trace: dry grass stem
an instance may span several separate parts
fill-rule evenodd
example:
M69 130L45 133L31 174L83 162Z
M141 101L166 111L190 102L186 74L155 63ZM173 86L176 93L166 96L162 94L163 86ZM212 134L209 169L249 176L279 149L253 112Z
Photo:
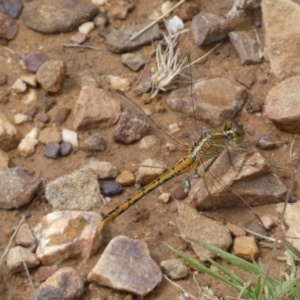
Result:
M135 34L131 37L130 38L131 42L133 40L142 34L157 23L161 20L167 15L175 9L185 2L185 0L182 0L176 4L171 8L159 17L153 21L141 30Z

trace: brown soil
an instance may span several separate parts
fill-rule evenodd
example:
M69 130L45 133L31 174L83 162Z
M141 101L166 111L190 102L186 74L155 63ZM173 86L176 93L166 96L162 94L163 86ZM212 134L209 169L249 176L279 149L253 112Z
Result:
M135 73L122 65L120 55L114 54L107 50L96 29L90 35L90 39L83 45L92 45L102 50L94 50L63 47L74 33L44 35L26 28L19 19L20 31L16 38L9 43L9 48L13 50L13 54L3 47L0 50L1 71L8 73L8 86L12 85L19 76L24 73L20 65L20 55L41 49L52 58L62 59L67 65L67 76L60 91L55 96L57 104L49 113L52 118L60 107L68 107L73 109L80 90L80 80L82 76L87 75L94 77L104 89L110 89L105 76L112 75L126 77L134 83L139 78L139 73ZM162 242L166 243L195 257L189 245L177 237L178 231L176 225L177 204L175 200L163 205L158 199L161 192L173 191L180 182L180 178L167 183L146 197L104 229L103 245L96 256L87 261L73 260L66 261L62 266L73 266L86 277L111 239L120 234L133 238L144 240L148 246L152 257L159 264L161 260L169 259L175 257ZM228 41L224 41L216 55L214 54L193 69L193 79L199 79L205 77L225 77L234 78L239 71L246 70L254 72L258 78L249 92L250 98L263 104L266 94L276 81L270 73L269 63L264 60L262 64L245 67L241 65L236 52ZM74 154L54 160L47 158L43 155L43 146L39 144L34 155L24 159L15 151L9 152L10 160L10 167L22 166L45 179L45 183L58 177L72 172L87 163L86 153L79 151ZM175 162L173 155L168 155L162 147L141 152L137 144L125 145L114 143L112 136L113 128L99 130L91 130L80 132L80 143L92 134L98 132L102 134L108 144L108 148L105 152L97 154L98 159L111 162L121 170L133 170L132 164L138 164L146 158L158 156L171 165ZM250 141L263 133L268 133L275 139L281 141L291 141L291 136L281 133L265 116L249 115L244 109L237 119L246 125ZM29 296L32 292L25 273L11 274L4 265L2 273L1 299L9 299L14 292ZM146 21L149 13L162 4L163 0L143 1L136 1L136 7L128 16L126 20L116 20L107 28L110 30L135 23L139 24ZM9 240L8 232L16 227L28 207L16 210L0 210L0 226L2 230L0 237L0 254L1 256ZM253 215L244 208L210 212L214 218L245 226L253 220ZM180 291L165 280L144 299L178 299ZM34 205L26 222L32 227L38 224L41 217L52 211L51 207L43 196ZM197 274L197 280L201 286L209 286L219 295L236 297L236 292L203 274ZM179 42L181 53L189 53L193 60L209 50L200 48L194 44L190 32L180 37ZM97 290L101 291L100 299L123 299L127 294L106 288L87 286L84 299L92 299ZM230 9L231 1L201 1L201 10L222 15ZM17 112L26 112L29 108L16 97L0 108L11 121ZM184 132L186 118L179 116L167 109L164 114L153 114L153 118L167 127L170 123L182 121ZM198 289L190 273L188 278L176 282L193 295L198 296ZM127 188L122 196L113 198L110 203L101 210L107 212L134 192L135 187ZM286 164L287 151L281 148L264 154L268 158L275 161L280 157L282 164ZM255 15L261 17L260 10L250 12L238 26L237 30L252 30L251 16ZM280 271L286 268L284 263L273 261L271 268L271 274L278 278ZM165 103L167 94L160 94L153 102L147 105L147 109L153 110L157 102ZM275 213L273 205L254 208L258 214ZM23 137L35 125L29 122L17 127ZM260 247L260 256L264 264L268 264L270 249ZM139 49L147 58L155 48L157 43ZM72 112L62 128L73 129L73 116ZM141 100L131 91L127 94L142 107ZM263 29L258 29L258 34L263 42ZM12 63L2 63L10 57ZM242 272L230 266L238 275ZM154 58L149 65L154 67ZM190 28L190 22L186 22L186 27ZM251 279L242 274L246 281ZM40 285L34 282L35 289ZM119 1L109 1L115 4Z

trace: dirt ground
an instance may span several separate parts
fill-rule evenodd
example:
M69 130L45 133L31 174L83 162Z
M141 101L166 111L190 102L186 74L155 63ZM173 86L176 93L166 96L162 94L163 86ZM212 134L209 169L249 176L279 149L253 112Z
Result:
M14 53L9 52L4 48L0 47L0 55L4 61L11 58L11 63L2 64L1 69L8 74L8 87L24 72L20 64L21 54L41 50L53 59L62 59L67 67L67 76L60 91L55 96L57 104L49 113L52 118L60 107L67 107L73 109L80 90L80 80L83 75L93 76L105 90L110 88L106 79L107 74L129 78L133 87L140 74L131 71L122 64L120 55L111 53L106 48L96 29L90 33L90 38L84 45L98 46L101 50L97 50L63 47L74 33L54 34L45 35L26 28L19 19L20 30L16 38L7 45ZM163 192L172 192L180 183L181 177L167 183L150 194L105 228L103 243L98 254L88 261L68 260L60 266L74 266L84 277L88 274L111 239L120 234L133 238L144 240L148 245L152 258L159 264L161 260L175 257L162 242L165 242L186 253L195 256L189 245L179 238L176 224L177 205L176 200L164 205L157 198ZM264 60L260 65L242 66L236 52L227 39L215 53L193 68L193 78L197 80L204 77L222 77L235 78L238 72L250 71L255 73L257 79L249 93L248 101L254 100L263 104L266 94L277 82L270 73L269 63ZM118 167L121 171L134 169L133 165L138 163L149 157L158 157L167 162L169 166L175 163L174 156L166 152L165 148L160 146L142 153L137 144L125 145L115 143L112 137L113 128L83 131L79 133L79 143L98 131L108 143L107 151L96 154L97 159L110 162ZM10 160L10 167L22 166L44 179L46 183L60 176L73 172L88 162L85 152L79 151L66 157L61 157L55 160L47 158L43 155L43 146L39 144L34 154L27 158L22 157L15 151L9 152ZM247 126L248 140L252 141L263 133L269 133L275 140L291 142L292 136L281 132L262 114L248 114L244 108L237 119ZM13 293L19 293L24 296L29 296L32 292L25 272L12 275L4 265L2 272L3 276L1 299L9 299ZM136 8L127 16L126 20L115 20L108 26L108 30L117 29L128 25L144 23L152 10L160 7L162 0L144 1L136 1ZM1 256L9 240L8 232L16 227L28 207L15 210L0 210L0 254ZM240 208L211 212L212 217L246 227L253 219L253 215L247 210ZM145 299L180 299L180 291L164 279ZM180 53L188 53L193 60L207 52L210 48L202 49L195 45L190 32L179 37ZM128 294L101 287L92 287L87 285L84 299L95 299L95 294L101 299L122 299ZM32 227L38 224L41 217L53 210L43 195L34 205L26 222ZM183 122L182 137L188 137L190 133L185 131L186 118L169 110L166 105L166 113L153 113L152 118L166 127L173 122ZM209 286L215 291L216 295L236 297L236 292L203 274L197 274L197 280L201 286ZM223 15L231 8L231 1L201 1L201 11ZM12 121L15 114L19 112L26 112L29 108L16 97L5 105L1 105L0 109ZM283 166L287 164L288 150L282 147L276 150L262 153L271 163L280 159ZM132 90L127 94L143 108L153 111L157 102L165 103L167 94L161 94L148 105L142 104L141 98L135 95ZM261 17L260 9L249 12L235 30L253 30L252 16ZM129 196L137 189L129 186L121 196L114 197L110 203L101 209L102 212L107 212ZM197 295L198 290L191 273L186 279L176 282L192 294ZM273 261L271 268L271 274L278 278L279 271L286 268L285 264ZM253 208L260 215L267 213L275 213L274 205ZM260 256L263 262L267 265L271 249L260 247ZM22 136L30 131L34 124L28 122L17 127ZM155 49L157 42L152 45L142 47L139 51L147 57ZM62 128L73 129L73 116L72 112ZM258 34L263 42L263 28L257 28ZM238 275L242 272L231 267ZM186 22L186 27L190 29L190 22ZM154 67L154 58L149 65ZM38 283L34 281L34 287L38 288Z

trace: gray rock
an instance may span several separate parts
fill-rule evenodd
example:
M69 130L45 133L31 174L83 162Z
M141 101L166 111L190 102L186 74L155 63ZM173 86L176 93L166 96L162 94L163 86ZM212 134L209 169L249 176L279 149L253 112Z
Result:
M101 191L103 195L108 196L113 196L121 194L124 190L124 188L118 183L114 181L108 181L101 185Z
M293 133L300 133L300 110L298 109L299 105L300 80L300 76L299 76L286 79L270 89L266 97L265 104L265 114L276 126L282 130Z
M62 142L60 145L60 155L62 156L66 156L71 152L72 148L72 144L69 142Z
M7 83L7 77L6 73L2 72L0 72L0 85L3 85Z
M7 116L3 115L0 111L0 149L4 151L9 151L13 149L18 148L17 147L19 140L17 136L17 131L15 127L9 121L6 117Z
M19 29L19 24L14 20L4 13L0 11L0 38L10 40L14 38L17 34Z
M189 271L188 267L184 265L182 261L179 259L169 259L171 260L167 260L161 261L160 265L166 275L172 279L176 280L184 278L188 275L188 271Z
M29 269L35 267L39 265L39 261L36 255L29 250L20 246L16 246L16 247L11 248L7 255L7 266L10 271L14 273L24 271L24 268L23 261Z
M0 208L5 209L18 208L29 203L33 196L40 186L42 182L41 179L33 177L26 169L19 167L6 169L0 172Z
M0 11L10 16L11 18L15 19L19 18L18 17L22 11L23 7L21 0L2 0L0 3Z
M280 144L276 143L272 137L268 134L262 134L262 135L258 137L259 138L255 141L255 145L258 149L267 150L272 150L278 148Z
M265 204L274 203L284 200L287 190L276 174L272 173L270 166L257 150L250 148L247 150L243 148L239 148L236 146L229 146L230 161L228 157L228 151L223 151L215 162L209 167L209 172L205 172L205 168L209 165L209 161L205 162L197 171L201 176L205 176L205 180L193 180L191 183L191 188L187 202L193 206L200 210L220 208L245 207L245 202L251 207Z
M50 204L57 210L91 210L95 208L100 202L101 197L97 174L93 170L89 168L85 168L74 172L68 175L62 176L51 182L46 186L46 197Z
M162 275L159 266L153 261L149 255L149 251L145 242L137 240L130 239L124 236L118 236L113 239L106 248L96 265L88 275L88 281L96 284L110 287L115 289L129 292L142 297L151 292L162 279Z
M122 59L122 63L131 69L131 70L136 71L140 70L147 62L147 60L141 53L137 52L132 52L134 53L128 53L122 54L121 59Z
M92 86L84 86L81 90L80 94L76 103L74 113L74 128L77 130L92 128L94 127L101 128L111 127L113 125L118 121L120 114L121 108L120 103L110 96L106 91L102 89L98 89Z
M31 296L29 300L41 299L48 300L55 299L66 300L70 300L72 299L77 300L82 299L84 292L84 283L81 277L75 269L71 267L65 267L60 269L56 272L43 283L39 287L36 292L36 294Z
M98 133L94 134L86 140L83 143L80 147L80 149L86 152L96 152L100 151L101 152L106 150L107 144L103 137L99 134Z
M200 120L215 127L222 125L224 121L235 118L246 102L247 92L246 88L233 80L226 78L215 78L201 81L194 85L194 102L191 102L190 88L179 89L171 92L167 99L167 103L171 110L182 112L191 117L195 117Z
M41 114L40 116L39 114L38 120L43 123L45 124L50 122L50 115L46 114Z
M232 243L231 235L228 229L221 223L206 217L202 214L197 212L194 208L189 205L181 203L178 210L177 225L180 232L183 237L192 237L197 240L204 241L209 244L213 245L224 250L228 250ZM213 258L217 256L202 246L196 243L184 238L187 242L191 243L192 247L202 262L205 262L207 259L201 254L204 254L209 257Z
M94 5L90 3L86 3L80 2L75 0L71 1L66 0L62 1L57 1L37 0L26 3L21 18L25 25L30 28L43 33L56 33L67 32L71 31L75 29L83 23L92 19L98 12L98 8Z
M272 73L279 79L282 80L294 76L300 75L300 60L299 51L300 37L299 33L300 5L292 1L280 1L264 0L261 4L265 34L264 45L264 51L270 63Z
M57 158L60 154L60 144L54 142L50 142L45 145L44 150L43 152L44 156L51 158Z
M262 57L260 56L258 46L256 40L252 39L246 32L240 31L233 31L229 33L229 35L230 41L237 52L240 58L242 66L243 65L248 65L257 64L261 63Z
M21 225L15 237L15 241L17 245L23 246L26 247L30 247L35 242L35 238L32 233L27 223L25 223Z
M41 66L43 64L49 59L46 55L46 54L39 52L31 52L24 57L23 56L23 61L28 71L32 73L36 73Z
M60 89L61 84L64 79L66 72L66 67L63 61L59 60L48 60L39 68L36 74L37 76L37 80L45 90L51 92L55 93L56 92Z
M204 45L208 45L222 40L227 37L227 35L230 29L230 25L228 20L224 17L212 14L202 12L193 17L191 26L191 30L193 38L196 44L200 46Z
M126 108L121 114L120 119L114 131L113 135L114 141L119 142L126 144L130 144L131 142L139 140L146 135L150 131L150 127L146 120L144 116L134 110L130 108Z
M131 41L130 38L132 36L149 24L145 22L145 24L128 26L124 29L116 30L109 33L106 37L105 43L108 49L113 52L118 53L122 53L134 50L144 45L149 44L154 41L162 38L162 33L159 28L157 24L152 27L144 33L135 39Z

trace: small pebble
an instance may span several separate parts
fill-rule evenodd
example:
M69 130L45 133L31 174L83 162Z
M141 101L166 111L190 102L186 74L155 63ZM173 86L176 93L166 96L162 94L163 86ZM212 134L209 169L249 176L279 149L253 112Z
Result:
M255 27L260 28L262 25L262 19L258 17L254 16L252 18L252 23L253 23Z
M268 230L263 227L258 221L255 221L249 225L247 229L255 233L258 233L259 235L252 234L253 233L248 233L249 236L253 236L255 239L259 240L263 239L260 235L264 236L269 236L269 234Z
M170 19L166 21L166 26L170 34L174 34L183 29L184 27L184 23L179 17L175 15Z
M167 260L161 261L160 265L163 270L167 275L169 277L172 279L176 280L184 278L188 275L188 267L184 265L182 261L179 259L171 259Z
M159 196L159 200L163 202L164 203L168 203L171 199L171 194L169 193L163 193Z
M29 89L28 93L22 97L22 100L21 100L24 104L29 105L32 103L36 102L37 98L37 93L35 89Z
M71 152L72 148L72 144L68 142L62 142L60 145L60 154L61 156L65 156L69 154Z
M32 52L23 58L23 61L28 71L32 73L36 73L40 66L48 60L48 58L45 54L38 52Z
M117 89L122 91L125 92L129 91L130 87L130 83L128 79L119 77L118 76L108 75L107 78L110 84L112 89Z
M108 25L109 20L106 14L105 14L101 12L98 14L97 14L93 21L96 26L104 26Z
M62 132L62 140L65 142L69 142L71 143L73 147L78 147L78 134L75 132L67 129L63 129Z
M179 124L177 123L173 123L168 126L168 127L170 134L172 134L176 133L180 131Z
M5 228L3 231L3 232L6 237L10 237L14 232L15 231L11 228Z
M88 152L92 151L96 152L100 151L101 152L106 150L106 146L107 146L106 142L103 137L99 134L98 135L97 133L93 135L86 140L84 142L80 147L83 151Z
M94 152L90 152L86 154L86 158L90 158L96 155L95 154Z
M184 200L188 195L187 191L186 193L181 187L176 189L175 189L173 193L174 198L178 200Z
M44 148L44 156L51 158L57 158L60 154L60 145L58 143L52 142L50 142L46 144Z
M71 111L72 110L66 107L62 107L64 108L60 108L57 112L54 118L54 121L57 126L61 126L65 121L69 115Z
M2 72L0 72L0 85L3 85L7 83L7 77L6 73Z
M161 13L163 14L172 8L174 5L171 1L168 1L164 2L161 6ZM170 12L169 14L165 15L165 17L169 17L170 16Z
M175 151L176 150L176 146L173 144L169 142L166 143L166 148L170 151Z
M278 143L275 142L272 137L268 134L263 134L255 141L255 145L258 149L267 150L272 150L278 147Z
M151 94L149 93L145 93L141 96L143 97L141 98L143 103L146 104L147 104L151 103L152 99L151 98Z
M87 22L83 23L80 27L79 25L78 31L82 34L86 35L90 33L94 28L95 26L93 22Z
M70 40L75 43L80 44L84 43L87 39L87 35L80 32L76 32L71 38Z
M41 114L38 119L39 121L45 124L49 122L50 120L50 116L47 114Z
M125 170L120 174L118 176L115 181L123 186L130 186L134 184L135 180L133 173L130 172Z
M22 156L27 157L34 153L36 144L38 143L37 136L38 138L38 128L34 128L23 138L18 146L18 151Z
M30 108L26 113L28 117L28 121L30 122L34 122L33 121L35 117L38 113L39 111L39 107L35 106L31 108Z
M108 196L112 196L117 195L122 193L124 189L123 188L120 184L114 181L109 181L105 183L101 186L101 191L103 195Z
M11 88L15 93L22 93L26 91L27 87L26 83L19 78L20 79L17 79Z
M28 116L24 114L19 113L14 116L14 120L15 124L19 125L20 124L24 123L28 121Z
M122 64L123 64L130 68L131 70L136 71L140 70L147 62L147 59L139 52L135 52L131 53L126 53L121 55Z
M93 4L97 6L101 6L107 3L108 0L91 0L92 4Z
M155 112L160 113L162 113L166 111L166 107L163 105L165 104L163 104L159 102L159 104L158 102L155 106Z
M246 109L248 113L252 114L253 113L261 112L262 111L262 107L260 103L256 102L250 102L248 103L247 104Z
M24 75L19 78L28 85L33 86L31 87L36 87L37 85L37 79L35 74L26 74L28 75Z

